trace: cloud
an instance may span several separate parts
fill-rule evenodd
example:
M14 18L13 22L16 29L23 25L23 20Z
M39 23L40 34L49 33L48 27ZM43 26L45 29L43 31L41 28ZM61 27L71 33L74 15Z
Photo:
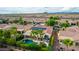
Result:
M79 7L65 7L61 9L65 11L66 10L75 10L79 9Z
M72 8L70 7L65 7L60 10L70 10Z
M0 12L1 14L10 13L38 13L49 12L47 13L52 12L73 12L74 11L79 12L79 7L26 7L28 8L22 7L0 7Z
M79 7L65 7L60 11L67 12L79 12Z

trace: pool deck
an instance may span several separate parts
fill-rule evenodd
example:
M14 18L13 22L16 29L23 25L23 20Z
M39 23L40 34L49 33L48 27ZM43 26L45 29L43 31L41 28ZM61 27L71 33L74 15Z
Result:
M41 43L39 42L44 42L48 47L48 42L44 41L34 40L33 41L38 43L39 44Z

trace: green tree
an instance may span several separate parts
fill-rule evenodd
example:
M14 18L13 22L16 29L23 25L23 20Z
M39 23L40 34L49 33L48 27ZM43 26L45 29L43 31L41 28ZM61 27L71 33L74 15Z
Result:
M18 20L13 20L13 23L16 23L14 24L18 23Z
M7 18L6 21L7 25L9 22L9 18Z
M46 21L46 25L51 26L55 25L57 22L57 21L53 19L48 19L50 20Z
M16 27L13 27L9 29L11 37L12 38L16 39L17 31Z
M11 36L10 31L9 30L5 30L4 29L3 34L5 38L10 38Z
M44 42L40 42L40 44L39 44L41 48L43 47L47 47L47 46Z
M5 40L4 39L0 37L0 43L5 43Z
M16 36L16 41L22 40L24 38L23 34L19 33L17 33Z
M1 28L0 30L0 36L1 38L4 34L3 30Z
M23 25L24 23L23 17L20 17L18 21L18 23Z
M24 49L28 48L26 49L28 49L29 45L27 44L20 44L20 47Z
M0 29L0 41L1 43L5 43L4 31L5 30Z
M41 47L36 43L34 42L28 45L30 46L28 48L32 50L37 51L41 50Z
M23 44L25 43L22 41L16 41L16 45L20 47L22 43Z
M52 15L49 19L59 20L60 18L57 16L52 17Z
M69 39L65 39L61 42L67 46L67 48L73 45L73 41Z
M70 26L70 24L68 23L61 23L60 25L61 27L65 27L65 28Z
M15 45L16 43L16 39L8 38L7 37L6 43L10 45Z
M51 26L55 26L53 25L58 24L57 20L61 19L57 16L53 16L55 17L50 17L48 21L45 22L46 25Z
M17 32L17 28L15 27L11 27L9 31L10 31L11 34L16 34Z

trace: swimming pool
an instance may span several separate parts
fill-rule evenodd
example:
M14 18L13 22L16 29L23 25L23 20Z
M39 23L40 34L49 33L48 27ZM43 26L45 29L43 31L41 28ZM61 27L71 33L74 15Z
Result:
M33 43L33 41L29 39L25 39L27 40L23 40L23 42L29 44Z
M30 29L35 30L46 30L46 28L37 27L33 27Z

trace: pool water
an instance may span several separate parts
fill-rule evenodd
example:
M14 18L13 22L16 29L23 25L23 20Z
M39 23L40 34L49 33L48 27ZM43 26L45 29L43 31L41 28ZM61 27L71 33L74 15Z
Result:
M36 27L32 27L32 30L46 30L46 28L42 28Z
M31 40L24 40L23 39L24 43L30 44L34 42Z

